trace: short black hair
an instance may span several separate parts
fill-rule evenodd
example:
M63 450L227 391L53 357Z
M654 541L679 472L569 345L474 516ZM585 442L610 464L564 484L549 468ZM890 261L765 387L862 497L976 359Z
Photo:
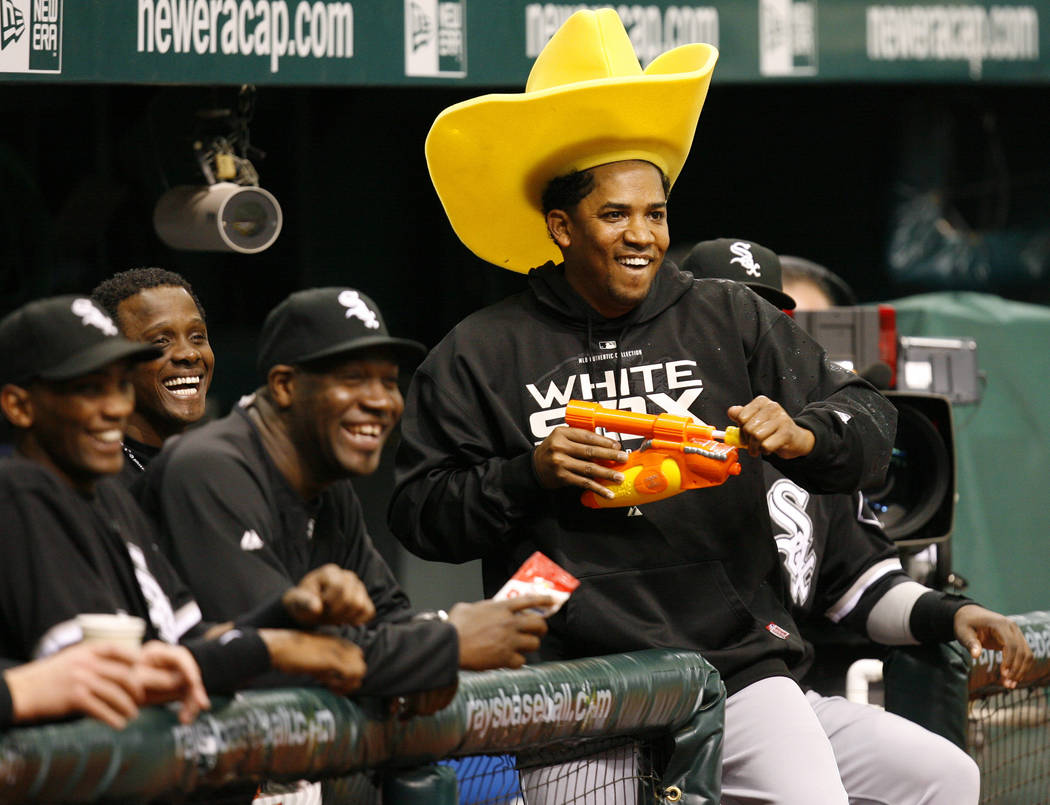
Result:
M189 282L179 274L165 269L153 267L131 269L120 272L98 284L91 293L92 300L122 329L118 313L118 308L120 303L145 289L171 286L184 288L192 298L202 318L206 320L205 311Z
M595 181L592 168L581 171L574 170L550 180L544 189L541 201L542 211L545 217L552 210L563 210L570 213L593 189ZM665 197L669 196L670 190L670 180L664 173L657 168L660 173L662 185Z
M857 306L857 295L846 281L826 267L806 258L789 255L780 255L783 281L809 281L818 288L829 299L833 306Z
M594 186L595 180L591 170L579 171L575 170L550 180L544 189L542 197L542 210L545 217L551 210L571 211L590 193Z

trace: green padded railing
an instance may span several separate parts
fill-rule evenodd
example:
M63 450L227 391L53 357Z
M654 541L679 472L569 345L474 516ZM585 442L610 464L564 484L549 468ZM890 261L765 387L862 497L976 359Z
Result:
M0 801L7 803L146 799L262 779L324 778L375 767L412 767L446 757L510 752L576 739L663 732L672 735L674 748L663 779L673 801L695 805L718 803L724 690L716 671L696 653L671 650L648 651L529 666L516 670L462 673L456 699L438 714L403 721L369 710L374 709L320 689L280 689L244 692L229 700L218 701L192 725L179 725L170 708L150 708L121 732L91 720L13 729L0 739Z

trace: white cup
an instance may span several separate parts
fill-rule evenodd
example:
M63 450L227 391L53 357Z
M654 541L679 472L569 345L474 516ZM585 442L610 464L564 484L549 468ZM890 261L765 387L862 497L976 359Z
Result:
M94 643L105 642L116 643L135 650L141 645L146 625L142 618L125 614L92 614L78 614L76 621L82 632L82 642Z

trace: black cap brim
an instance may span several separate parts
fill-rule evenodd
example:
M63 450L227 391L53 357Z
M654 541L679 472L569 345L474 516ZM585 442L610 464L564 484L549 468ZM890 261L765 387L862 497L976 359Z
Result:
M746 285L753 291L782 310L794 310L796 306L796 302L790 295L764 284L747 282Z
M371 349L384 349L393 353L398 364L413 369L426 355L427 351L423 344L412 340L380 335L369 337L360 337L331 346L320 351L296 358L292 363L303 364L344 354L348 356ZM265 372L271 367L264 367Z
M150 345L131 341L120 336L104 340L72 356L58 365L37 373L35 377L46 380L65 380L87 374L122 359L129 359L135 362L153 359L163 354L162 350Z

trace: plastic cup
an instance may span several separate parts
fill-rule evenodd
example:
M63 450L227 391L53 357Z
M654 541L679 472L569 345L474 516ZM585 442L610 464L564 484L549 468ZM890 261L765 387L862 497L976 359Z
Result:
M76 617L76 622L81 629L83 642L95 643L102 642L116 643L132 649L140 648L145 631L146 624L142 618L124 614L81 614Z

